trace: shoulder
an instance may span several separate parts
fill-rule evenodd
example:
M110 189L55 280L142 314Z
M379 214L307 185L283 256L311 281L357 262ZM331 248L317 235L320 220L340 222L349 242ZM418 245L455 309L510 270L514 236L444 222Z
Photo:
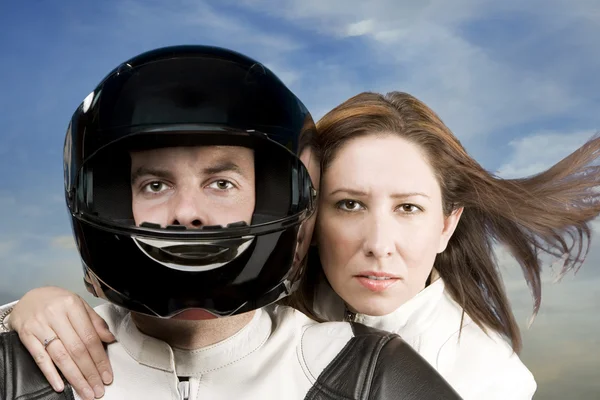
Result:
M94 310L99 316L103 318L108 325L111 332L116 332L116 329L126 317L129 313L129 311L114 304L107 302L94 307Z
M323 393L335 393L338 398L351 398L380 399L395 399L401 394L404 400L460 399L458 395L433 367L426 361L411 347L401 339L398 335L356 323L349 324L341 323L324 323L323 326L329 328L322 332L307 330L304 337L311 339L313 334L332 334L336 338L343 338L345 344L329 363L324 366L306 399L324 399ZM348 327L338 329L340 324L349 325L351 338L346 340ZM317 351L324 347L317 346Z
M33 358L25 347L21 342L17 333L15 331L0 334L0 395L2 398L13 399L59 400L63 399L74 400L73 392L68 382L60 374L66 389L60 393L55 392L44 376Z
M492 331L485 332L473 322L463 328L462 332L453 335L440 350L438 357L439 370L448 370L446 375L449 381L454 382L458 391L462 390L492 399L496 398L527 399L531 399L538 387L532 374L504 338Z
M489 329L484 330L471 320L469 316L465 314L462 330L458 329L442 338L436 361L437 368L460 393L471 393L489 398L531 399L537 388L533 375L523 363L504 337Z
M313 383L324 369L348 343L354 336L351 325L344 322L330 322L320 323L313 320L297 310L287 306L277 305L272 305L263 308L263 312L268 312L272 322L272 339L279 335L289 338L293 338L296 349L297 358L308 379Z
M312 381L316 381L317 378L330 363L336 358L349 343L354 336L351 325L343 322L325 322L306 325L301 329L301 334L298 349L298 356L301 364L308 374Z

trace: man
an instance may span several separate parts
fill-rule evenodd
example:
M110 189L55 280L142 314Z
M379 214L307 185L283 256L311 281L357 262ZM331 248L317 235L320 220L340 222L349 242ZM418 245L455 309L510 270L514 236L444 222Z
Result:
M266 67L247 57L228 50L198 46L163 48L133 58L112 71L84 101L72 117L65 141L65 195L71 215L74 237L81 256L88 290L111 303L96 308L117 338L107 349L114 372L114 382L106 388L105 399L266 399L360 399L453 399L458 397L442 378L398 337L355 324L341 323L316 323L291 308L271 305L294 291L302 274L299 235L314 210L316 193L306 168L294 154L300 134L314 128L307 109ZM44 380L31 357L19 344L13 332L0 337L0 393L7 399L43 399L74 398L70 386L57 395ZM39 349L61 346L55 331L36 332Z

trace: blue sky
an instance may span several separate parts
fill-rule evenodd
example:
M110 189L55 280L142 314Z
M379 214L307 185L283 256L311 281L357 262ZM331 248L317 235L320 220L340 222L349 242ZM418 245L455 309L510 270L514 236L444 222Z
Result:
M484 167L506 177L530 175L558 161L600 129L600 53L596 44L600 34L600 3L594 0L498 1L479 0L429 1L386 0L378 1L339 0L145 1L143 0L0 2L0 109L0 169L3 181L0 191L0 302L12 301L29 289L44 284L58 284L82 293L79 261L72 244L62 189L62 142L71 113L107 72L123 61L146 50L166 45L199 43L224 46L243 52L269 65L300 97L317 118L350 96L366 90L409 92L429 104L457 135L470 152ZM525 332L524 360L538 378L540 399L589 398L600 392L600 384L594 373L600 366L593 354L600 354L600 343L593 332L599 329L600 245L593 241L592 250L580 273L553 286L548 272L541 312L531 329ZM525 322L531 308L528 293L509 258L502 258L510 293L519 321Z

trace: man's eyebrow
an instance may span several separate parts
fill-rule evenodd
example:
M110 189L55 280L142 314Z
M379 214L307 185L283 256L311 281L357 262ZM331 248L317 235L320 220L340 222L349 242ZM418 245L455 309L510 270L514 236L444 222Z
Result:
M144 166L140 166L135 170L132 173L130 178L132 183L136 182L139 178L146 176L153 176L162 179L169 180L173 178L173 174L169 171L164 169L148 167Z
M234 162L228 161L221 161L223 162L218 162L210 166L203 169L203 173L207 175L214 175L225 172L233 172L243 176L245 175L239 165Z

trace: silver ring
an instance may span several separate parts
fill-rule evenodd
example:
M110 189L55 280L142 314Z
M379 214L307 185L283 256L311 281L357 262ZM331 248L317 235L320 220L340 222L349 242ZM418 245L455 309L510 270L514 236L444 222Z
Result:
M44 340L43 343L44 348L48 348L46 347L52 342L57 339L57 336L53 336L53 337Z

